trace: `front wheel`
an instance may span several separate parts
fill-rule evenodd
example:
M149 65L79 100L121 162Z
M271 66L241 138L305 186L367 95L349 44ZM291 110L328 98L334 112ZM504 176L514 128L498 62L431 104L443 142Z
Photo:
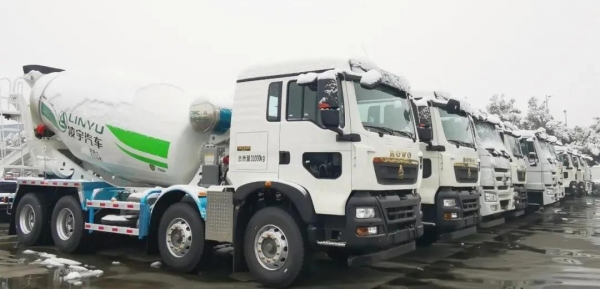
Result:
M169 207L162 216L159 227L159 249L162 259L166 265L178 271L187 273L192 272L198 269L203 256L205 244L205 236L204 225L197 210L187 203L181 202Z
M305 245L305 239L300 222L293 212L288 209L280 207L267 207L257 212L251 219L246 229L244 240L244 255L251 274L256 281L269 287L282 288L290 286L308 267L308 251Z

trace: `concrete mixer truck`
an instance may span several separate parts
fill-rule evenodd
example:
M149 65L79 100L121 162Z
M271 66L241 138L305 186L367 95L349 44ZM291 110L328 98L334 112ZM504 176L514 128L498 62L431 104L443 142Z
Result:
M248 269L255 280L269 287L288 287L308 269L310 252L324 249L332 259L351 266L367 265L415 250L415 240L423 234L420 198L416 191L421 181L423 163L416 131L417 110L404 80L367 62L344 59L323 59L253 67L241 72L237 81L231 110L206 99L193 99L174 86L167 85L133 86L103 78L82 76L76 72L41 66L24 66L25 79L32 87L27 111L22 112L28 129L35 129L35 138L27 141L44 174L41 178L18 178L18 188L10 208L11 217L10 232L17 235L26 246L49 240L61 251L71 253L89 249L101 233L124 234L147 240L149 251L159 253L164 264L182 272L196 271L216 244L232 244L235 271Z

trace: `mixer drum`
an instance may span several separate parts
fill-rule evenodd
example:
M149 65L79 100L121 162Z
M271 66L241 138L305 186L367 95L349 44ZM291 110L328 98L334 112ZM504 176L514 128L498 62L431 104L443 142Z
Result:
M189 113L193 98L175 86L164 84L142 86L96 75L82 75L69 71L46 74L36 80L32 88L30 99L34 122L41 121L58 137L77 158L109 171L116 176L136 182L164 186L189 183L199 167L198 151L202 143L208 140L210 132L199 133L195 132L189 122Z

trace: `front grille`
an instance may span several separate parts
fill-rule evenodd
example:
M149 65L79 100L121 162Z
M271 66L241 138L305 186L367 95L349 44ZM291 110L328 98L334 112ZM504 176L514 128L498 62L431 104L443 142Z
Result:
M470 199L462 199L463 213L463 217L468 217L475 216L479 214L479 198L474 198Z
M478 168L463 167L459 166L454 166L455 177L458 183L477 183L478 179L478 175L479 171Z
M503 168L494 168L494 170L495 172L504 173L508 172L510 170Z
M410 221L408 220L413 220L415 216L415 210L414 206L402 206L404 207L399 207L387 208L387 212L388 220L391 221L398 221L405 220Z
M419 171L418 164L410 164L388 163L382 162L380 163L374 163L374 167L376 178L379 184L384 185L391 185L412 184L416 184ZM402 167L400 170L400 165Z
M498 190L507 190L508 188L508 186L498 186Z
M517 177L518 181L523 182L525 181L526 177L526 171L517 171Z
M464 211L468 211L477 210L478 208L478 204L479 200L478 198L474 198L472 199L464 199L462 200L463 208Z

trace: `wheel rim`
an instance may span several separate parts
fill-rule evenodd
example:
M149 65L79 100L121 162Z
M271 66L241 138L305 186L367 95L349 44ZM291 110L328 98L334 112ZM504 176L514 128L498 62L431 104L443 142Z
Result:
M287 239L283 231L278 227L274 225L264 225L257 233L254 244L256 257L262 267L268 270L273 271L283 267L288 257L288 244Z
M35 223L35 212L32 206L28 204L27 204L25 205L24 205L20 213L19 218L19 222L21 230L24 234L29 234L33 230Z
M166 239L167 246L170 253L175 257L180 258L186 255L189 251L191 247L192 243L192 234L191 227L187 221L181 218L177 218L172 220L169 224L167 228Z
M69 239L72 235L74 230L75 224L74 216L72 211L67 208L62 208L58 214L56 224L57 233L60 239L64 241Z

